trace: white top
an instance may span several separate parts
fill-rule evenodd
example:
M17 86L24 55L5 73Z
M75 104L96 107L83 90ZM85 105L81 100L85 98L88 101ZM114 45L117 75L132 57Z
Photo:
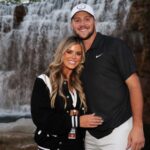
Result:
M76 107L77 101L77 93L75 89L72 90L74 91L69 91L71 95L73 102L73 106Z

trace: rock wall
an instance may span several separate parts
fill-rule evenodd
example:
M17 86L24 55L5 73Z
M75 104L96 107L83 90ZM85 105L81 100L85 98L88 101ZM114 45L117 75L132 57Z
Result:
M138 68L139 75L141 80L144 98L144 114L143 119L144 117L144 123L149 124L150 124L150 79L150 1L148 0L134 0L134 1L131 8L126 26L126 30L124 32L123 37L133 49L135 54L137 64Z
M128 19L127 23L127 27L125 32L124 37L128 42L131 47L134 47L134 50L138 68L138 70L142 85L144 100L144 115L143 113L144 126L145 142L145 146L143 150L149 150L150 148L150 85L149 87L150 83L150 1L148 0L135 0L132 5Z

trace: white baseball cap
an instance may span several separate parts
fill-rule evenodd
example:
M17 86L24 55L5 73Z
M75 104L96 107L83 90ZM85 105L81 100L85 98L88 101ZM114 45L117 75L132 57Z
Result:
M83 11L87 12L93 16L95 19L93 8L90 6L86 4L82 3L77 5L72 9L71 13L71 17L70 15L71 19L77 12Z

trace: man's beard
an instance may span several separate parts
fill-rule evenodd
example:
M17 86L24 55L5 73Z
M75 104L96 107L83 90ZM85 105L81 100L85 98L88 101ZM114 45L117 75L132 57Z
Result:
M89 34L85 37L80 36L77 32L76 33L74 29L74 32L76 35L77 36L83 40L86 40L90 38L94 33L95 32L95 28L93 27L92 31L89 33L87 33Z

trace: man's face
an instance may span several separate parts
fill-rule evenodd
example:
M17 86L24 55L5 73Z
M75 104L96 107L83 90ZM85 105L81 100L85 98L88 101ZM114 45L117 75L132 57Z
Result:
M82 11L77 13L73 16L73 17L71 21L71 26L73 30L74 33L82 39L85 40L89 38L93 35L94 32L96 32L95 27L95 20L93 16L86 12Z

